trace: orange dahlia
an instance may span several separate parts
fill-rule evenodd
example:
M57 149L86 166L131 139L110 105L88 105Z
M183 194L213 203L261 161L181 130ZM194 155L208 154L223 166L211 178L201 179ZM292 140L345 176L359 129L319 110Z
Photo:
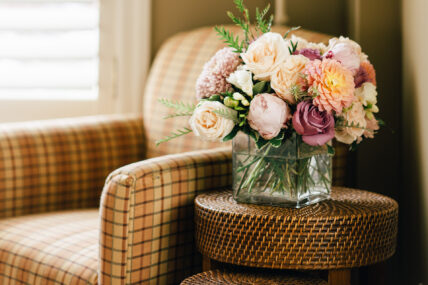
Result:
M376 75L375 70L373 66L370 62L371 61L366 60L366 61L361 62L360 66L364 69L367 74L368 78L368 82L370 82L374 85L376 86L377 85L376 80Z
M317 106L322 111L341 113L343 108L349 107L352 103L354 98L354 91L355 87L352 72L342 66L338 61L331 59L323 59L322 61L316 60L309 62L306 66L304 73L307 77L309 87L308 92L313 98L313 104Z

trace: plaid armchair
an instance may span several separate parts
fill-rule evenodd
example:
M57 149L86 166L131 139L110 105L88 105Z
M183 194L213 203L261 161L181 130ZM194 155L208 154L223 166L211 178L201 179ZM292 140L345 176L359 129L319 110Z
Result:
M204 142L190 135L156 148L154 142L184 124L185 120L161 120L168 111L155 101L160 97L188 100L194 100L194 84L204 62L222 46L212 28L201 28L190 32L182 33L169 39L160 50L151 68L144 99L144 116L102 116L28 123L7 124L0 126L0 236L0 284L176 284L189 275L201 269L201 257L197 254L193 242L193 198L199 193L231 186L231 147ZM335 184L343 183L344 152L339 148L334 164ZM304 31L296 32L311 41L326 41L327 36ZM276 27L277 32L286 32L286 27Z

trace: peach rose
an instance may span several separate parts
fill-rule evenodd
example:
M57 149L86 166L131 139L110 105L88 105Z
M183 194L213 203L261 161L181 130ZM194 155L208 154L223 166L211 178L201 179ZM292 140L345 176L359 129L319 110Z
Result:
M283 63L286 58L290 56L286 43L281 34L269 32L259 37L259 38L250 44L246 52L241 53L241 57L246 65L246 69L250 70L254 75L254 79L265 80L270 80L272 73L279 65Z
M367 122L365 118L365 111L361 102L355 101L350 109L346 111L343 115L344 122L347 126L337 126L336 131L335 137L337 140L346 144L351 144L355 141L359 139L363 134L367 125ZM351 125L356 127L350 127Z
M292 55L285 60L285 62L272 74L271 81L271 86L279 97L287 101L288 103L293 104L295 103L295 99L292 93L291 94L291 89L293 86L301 84L301 74L305 68L306 64L310 61L308 58L302 55Z
M250 127L258 132L264 139L269 140L277 136L281 130L281 129L286 127L286 123L291 117L290 110L287 104L281 99L273 94L264 93L255 96L251 102L250 105L249 113L247 117Z

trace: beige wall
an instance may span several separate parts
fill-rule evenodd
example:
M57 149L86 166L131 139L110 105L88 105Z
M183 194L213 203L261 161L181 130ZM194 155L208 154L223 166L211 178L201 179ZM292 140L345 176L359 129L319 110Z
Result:
M402 5L403 27L403 126L404 133L403 140L403 158L405 178L402 207L407 210L404 217L402 231L404 235L404 265L410 284L428 284L428 272L427 268L428 252L428 112L426 106L428 106L428 40L427 36L428 20L427 14L428 8L428 0L405 0Z
M152 0L152 7L153 15L152 24L153 29L152 42L152 55L156 52L164 40L177 32L184 31L203 26L231 23L226 14L228 10L237 13L232 0ZM304 2L295 0L288 0L287 8L290 19L290 25L299 25L307 29L338 35L346 32L345 15L343 12L346 1L340 0L304 0ZM270 2L272 6L271 11L273 12L275 0L245 0L245 3L253 14L256 6L260 8L265 7Z

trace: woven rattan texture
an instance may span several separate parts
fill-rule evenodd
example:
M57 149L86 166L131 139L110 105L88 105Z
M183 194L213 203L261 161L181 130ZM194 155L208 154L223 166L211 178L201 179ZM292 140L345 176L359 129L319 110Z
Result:
M243 285L252 284L275 285L327 285L327 282L321 279L300 274L279 274L257 273L258 274L247 272L236 272L215 270L213 271L208 271L194 275L184 280L180 285L223 285L230 284Z
M374 193L346 188L333 188L330 200L300 209L295 209L245 204L239 204L233 199L230 191L214 192L197 196L195 202L196 240L199 251L210 258L219 261L239 265L258 267L284 269L329 269L359 267L382 261L393 255L395 251L398 226L398 205L393 199Z

